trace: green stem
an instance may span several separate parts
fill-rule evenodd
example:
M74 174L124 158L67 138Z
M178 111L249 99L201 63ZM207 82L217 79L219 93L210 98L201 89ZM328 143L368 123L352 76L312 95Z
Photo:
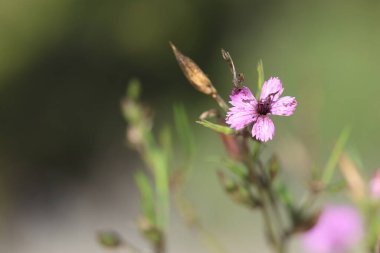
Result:
M285 232L281 218L280 211L275 198L271 190L269 179L269 176L259 158L261 144L253 155L253 160L250 156L250 151L248 143L248 138L245 138L243 142L243 149L242 149L245 154L244 162L248 168L251 175L250 178L255 178L256 184L256 188L259 196L259 200L261 203L261 210L263 217L264 221L264 225L267 230L270 244L277 253L285 253L285 243L286 241L284 236ZM276 227L272 220L273 216L276 223ZM251 196L254 193L250 192Z

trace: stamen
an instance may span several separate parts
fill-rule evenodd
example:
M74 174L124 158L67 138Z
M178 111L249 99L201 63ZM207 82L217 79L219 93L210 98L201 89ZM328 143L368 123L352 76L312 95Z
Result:
M271 107L271 100L272 99L268 98L267 99L259 101L257 105L257 113L261 115L265 115L269 113L270 113Z

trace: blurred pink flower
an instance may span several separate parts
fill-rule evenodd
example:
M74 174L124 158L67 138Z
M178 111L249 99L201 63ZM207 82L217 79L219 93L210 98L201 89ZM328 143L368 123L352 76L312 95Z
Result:
M288 116L292 115L297 105L296 98L287 96L280 98L281 95L284 89L280 80L280 79L273 77L264 82L259 100L258 102L251 92L248 87L236 88L234 89L230 97L232 106L227 113L226 123L232 128L236 130L241 130L253 122L252 132L252 136L261 141L265 142L272 139L275 132L275 128L273 123L269 116L272 114L277 115Z
M360 240L363 235L363 230L362 221L360 216L356 209L348 206L338 206L333 206L325 207L313 228L304 233L302 239L304 246L309 252L318 253L344 253L355 245Z
M378 169L373 177L370 182L370 194L373 199L380 199L380 169Z

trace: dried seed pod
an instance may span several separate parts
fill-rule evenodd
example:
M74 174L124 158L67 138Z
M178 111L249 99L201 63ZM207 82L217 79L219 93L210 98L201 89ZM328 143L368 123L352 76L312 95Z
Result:
M199 91L207 95L215 96L217 93L216 89L215 89L210 80L207 76L199 67L195 62L186 56L181 53L176 47L175 45L170 42L170 45L176 58L176 59L184 74L193 87Z

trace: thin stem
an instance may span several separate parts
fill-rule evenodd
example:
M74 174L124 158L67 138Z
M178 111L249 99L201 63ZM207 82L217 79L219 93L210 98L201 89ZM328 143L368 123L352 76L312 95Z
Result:
M235 68L234 63L229 53L223 49L221 49L223 59L226 60L229 65L230 70L232 75L233 75L233 84L236 88L237 86L237 82L238 78L237 77L237 73Z
M264 221L265 226L267 227L269 237L271 244L275 247L273 248L278 249L278 240L277 240L275 231L271 220L270 213L268 208L266 199L265 194L262 189L259 188L258 190L260 198L262 202L262 208L261 210L263 215Z
M229 64L229 67L233 77L232 84L233 82L234 87L239 87L242 82L244 81L244 77L243 74L239 73L237 73L234 63L231 56L230 56L229 52L228 52L223 49L221 49L223 59Z
M245 137L243 143L242 142L243 148L242 149L245 154L244 162L248 168L251 178L255 179L256 183L255 185L259 196L259 200L261 204L261 210L263 217L265 226L267 230L269 238L270 243L273 247L274 250L278 253L285 253L285 232L281 218L279 208L276 201L275 197L272 192L271 188L268 174L259 158L260 148L261 144L253 155L253 160L250 156L250 151L248 143L248 138L250 137ZM274 224L272 220L273 215L276 222ZM254 193L250 192L251 196Z
M166 252L165 245L165 240L162 238L154 244L154 253L164 253Z

